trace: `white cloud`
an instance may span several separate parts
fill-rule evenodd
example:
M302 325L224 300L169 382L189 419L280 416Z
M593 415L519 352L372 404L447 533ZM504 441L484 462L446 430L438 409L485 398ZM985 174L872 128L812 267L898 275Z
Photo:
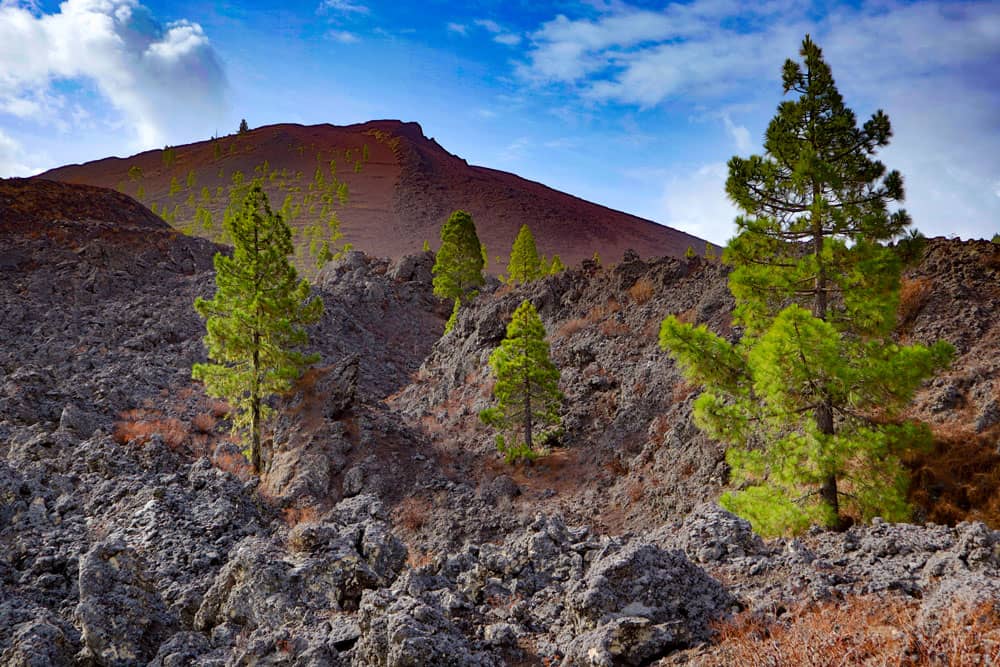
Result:
M348 31L334 30L329 30L326 34L326 38L345 44L350 44L359 42L360 38L355 34Z
M500 33L502 30L501 26L496 22L492 20L488 19L478 19L474 21L475 25L479 26L492 33Z
M200 24L180 20L161 27L139 0L65 0L55 14L44 14L20 4L6 4L0 8L0 111L59 126L65 102L54 86L59 80L88 80L123 115L134 135L136 149L163 145L175 131L190 132L192 126L215 127L224 109L225 78L218 60Z
M723 113L722 118L727 132L733 140L739 153L744 154L748 153L753 147L750 138L750 131L744 126L735 124L728 113Z
M705 239L719 245L725 244L735 233L734 221L738 211L725 196L724 187L728 172L725 163L711 163L699 167L690 172L669 176L663 187L663 194L661 199L662 215L658 217L664 224Z
M561 15L539 27L517 72L530 85L560 84L588 102L634 105L646 109L663 104L684 104L732 108L735 104L757 108L758 122L766 99L769 115L780 92L780 67L785 58L796 57L802 37L808 31L823 48L842 93L862 123L876 106L884 108L892 120L896 135L883 157L888 167L899 169L907 180L907 207L924 233L954 233L974 237L1000 218L994 184L1000 179L1000 135L997 124L1000 95L1000 4L987 0L959 3L925 0L909 3L876 0L824 9L825 17L807 5L781 0L742 6L734 0L694 0L688 4L669 3L661 11L643 10L617 0L599 3L597 18L572 19ZM747 127L722 114L724 128L740 153L760 150ZM706 161L724 160L724 155L704 155ZM712 197L722 198L721 188Z
M465 36L467 33L468 28L466 25L452 22L449 22L446 27L449 32L453 32Z
M38 166L29 165L30 160L26 157L22 148L19 143L0 130L0 177L28 176L36 173L41 170Z
M370 11L368 7L359 3L353 2L349 0L323 0L320 6L320 10L331 10L344 13L366 14Z
M521 36L513 33L503 33L497 35L493 38L495 42L508 46L517 46L522 40Z

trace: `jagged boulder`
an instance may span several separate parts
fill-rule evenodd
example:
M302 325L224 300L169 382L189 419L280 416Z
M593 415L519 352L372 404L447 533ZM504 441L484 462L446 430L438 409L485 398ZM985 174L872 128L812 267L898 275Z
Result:
M766 548L762 539L754 533L750 523L713 503L707 503L697 507L685 517L679 529L662 529L657 533L663 537L661 543L666 543L684 551L690 559L698 563L713 563L751 556L763 552Z
M289 531L286 541L269 538L249 537L237 547L206 593L194 619L194 629L210 633L224 644L232 644L239 633L249 633L247 656L262 660L273 652L275 646L284 646L297 654L309 654L322 665L349 648L360 633L351 619L366 591L390 586L404 566L407 552L402 543L387 529L383 505L370 496L360 496L343 501L315 522L302 522ZM299 647L293 638L302 639Z
M96 543L81 561L79 583L80 601L76 609L76 618L81 628L83 645L82 657L102 666L126 666L150 660L154 657L160 644L177 629L177 620L169 611L145 572L145 567L135 552L116 538Z
M709 639L710 623L726 614L735 602L721 584L695 565L681 551L667 551L648 543L637 542L620 547L613 542L597 557L583 578L569 585L564 614L566 625L561 637L569 664L601 666L645 664L678 648Z
M423 600L392 591L379 590L365 593L359 610L360 638L355 648L353 664L359 667L407 667L419 665L439 665L443 667L490 667L501 664L494 658L476 650L440 608Z

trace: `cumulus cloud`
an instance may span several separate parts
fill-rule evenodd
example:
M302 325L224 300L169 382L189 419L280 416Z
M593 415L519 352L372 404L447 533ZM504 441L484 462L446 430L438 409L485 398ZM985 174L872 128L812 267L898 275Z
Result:
M465 36L467 33L468 27L463 24L453 22L449 22L446 27L449 32L453 32Z
M505 29L505 28L495 21L490 19L477 19L472 23L493 35L494 42L508 46L515 46L521 43L522 37ZM462 28L461 34L465 34L465 26L461 26Z
M721 245L725 243L734 235L736 230L734 221L738 211L724 195L724 186L728 173L726 165L720 162L699 166L686 173L679 173L667 177L660 202L662 215L659 219L665 224Z
M74 115L56 86L57 82L82 80L90 83L116 108L133 132L135 148L146 148L164 144L175 131L190 134L192 127L204 126L206 131L217 124L224 109L225 76L217 57L200 24L182 20L162 26L138 0L65 0L56 13L47 14L26 3L5 2L0 8L0 112L57 125Z
M320 6L320 10L329 10L351 14L366 14L370 12L369 8L365 5L347 0L324 0Z
M513 33L502 33L494 36L494 41L507 46L517 46L522 40L521 36Z
M21 145L12 138L0 130L0 177L27 176L37 172L38 168L30 164Z
M331 30L326 33L326 38L345 44L351 44L359 42L360 38L352 32L339 30Z
M859 4L830 7L778 0L741 7L728 0L695 0L687 4L667 3L662 10L643 9L615 0L593 3L598 13L581 19L558 15L535 30L518 74L531 85L561 84L588 102L634 105L646 109L671 102L720 109L737 104L758 109L759 130L780 91L779 74L783 59L796 56L802 36L808 32L822 46L843 94L862 120L878 106L885 109L894 123L895 139L883 156L888 166L902 171L908 182L907 207L923 231L974 236L1000 218L994 185L1000 177L1000 136L997 112L1000 100L1000 4L989 1L952 3L930 0L904 3L864 0ZM722 113L723 127L741 154L757 149L747 128Z
M723 113L722 118L726 131L732 139L738 152L742 154L748 153L753 147L750 138L750 131L744 126L735 124L728 113Z

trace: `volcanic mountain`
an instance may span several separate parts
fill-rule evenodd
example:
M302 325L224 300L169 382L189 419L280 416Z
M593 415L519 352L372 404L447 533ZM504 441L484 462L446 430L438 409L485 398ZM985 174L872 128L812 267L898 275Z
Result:
M193 144L145 152L128 158L112 158L57 168L39 175L46 179L115 188L140 200L180 230L217 239L233 185L262 177L273 208L285 207L286 215L307 242L335 214L347 242L371 255L396 257L419 250L426 240L436 248L440 226L453 210L468 210L476 221L478 233L488 252L490 271L501 272L520 225L530 225L541 254L558 254L567 265L592 257L595 252L615 262L630 248L642 256L682 256L687 248L704 249L704 240L654 222L597 205L506 172L470 165L425 136L418 123L381 120L348 126L280 124Z

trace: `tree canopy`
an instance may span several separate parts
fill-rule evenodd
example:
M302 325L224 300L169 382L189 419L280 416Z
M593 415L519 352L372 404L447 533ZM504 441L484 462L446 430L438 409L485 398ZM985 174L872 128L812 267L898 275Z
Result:
M561 422L559 412L563 396L558 387L560 372L551 359L544 326L535 308L530 301L524 300L514 313L506 330L506 337L490 356L489 364L496 377L493 393L498 405L479 413L483 422L504 431L497 436L497 446L508 462L534 458L537 454L535 444L536 434L543 437L552 434Z
M528 226L523 223L513 244L507 268L508 283L515 285L527 283L542 277L543 269L534 238Z
M485 265L482 247L471 215L463 210L454 211L441 228L441 242L432 271L434 294L442 298L465 300L469 298L474 290L484 284L483 270Z
M262 471L261 428L271 411L267 402L272 395L287 391L308 365L318 360L318 355L306 355L297 350L309 341L303 325L318 321L324 304L317 298L310 298L310 283L299 278L288 257L293 253L291 230L279 214L272 212L260 182L255 181L248 187L240 213L225 216L224 224L233 248L232 255L217 253L214 259L217 289L212 299L197 298L193 307L206 321L205 342L211 362L194 364L192 376L204 382L208 394L228 401L235 411L234 429L250 432L249 458L255 473Z
M892 136L888 117L879 109L861 128L841 97L819 47L807 36L800 47L803 63L787 60L782 71L784 92L797 95L781 103L766 132L763 155L730 159L726 192L744 213L737 219L738 235L730 241L722 259L734 267L728 283L736 301L733 323L745 331L737 344L671 316L662 323L659 342L677 359L689 380L706 387L695 403L695 420L708 434L731 445L727 453L737 491L724 495L723 504L750 520L758 530L771 534L798 530L815 521L836 527L847 513L857 519L907 517L907 475L900 458L910 450L930 444L927 428L899 418L920 383L948 362L952 349L946 344L901 346L892 341L899 295L900 269L898 257L885 243L903 233L911 221L903 209L890 211L888 204L903 200L903 180L873 156Z

